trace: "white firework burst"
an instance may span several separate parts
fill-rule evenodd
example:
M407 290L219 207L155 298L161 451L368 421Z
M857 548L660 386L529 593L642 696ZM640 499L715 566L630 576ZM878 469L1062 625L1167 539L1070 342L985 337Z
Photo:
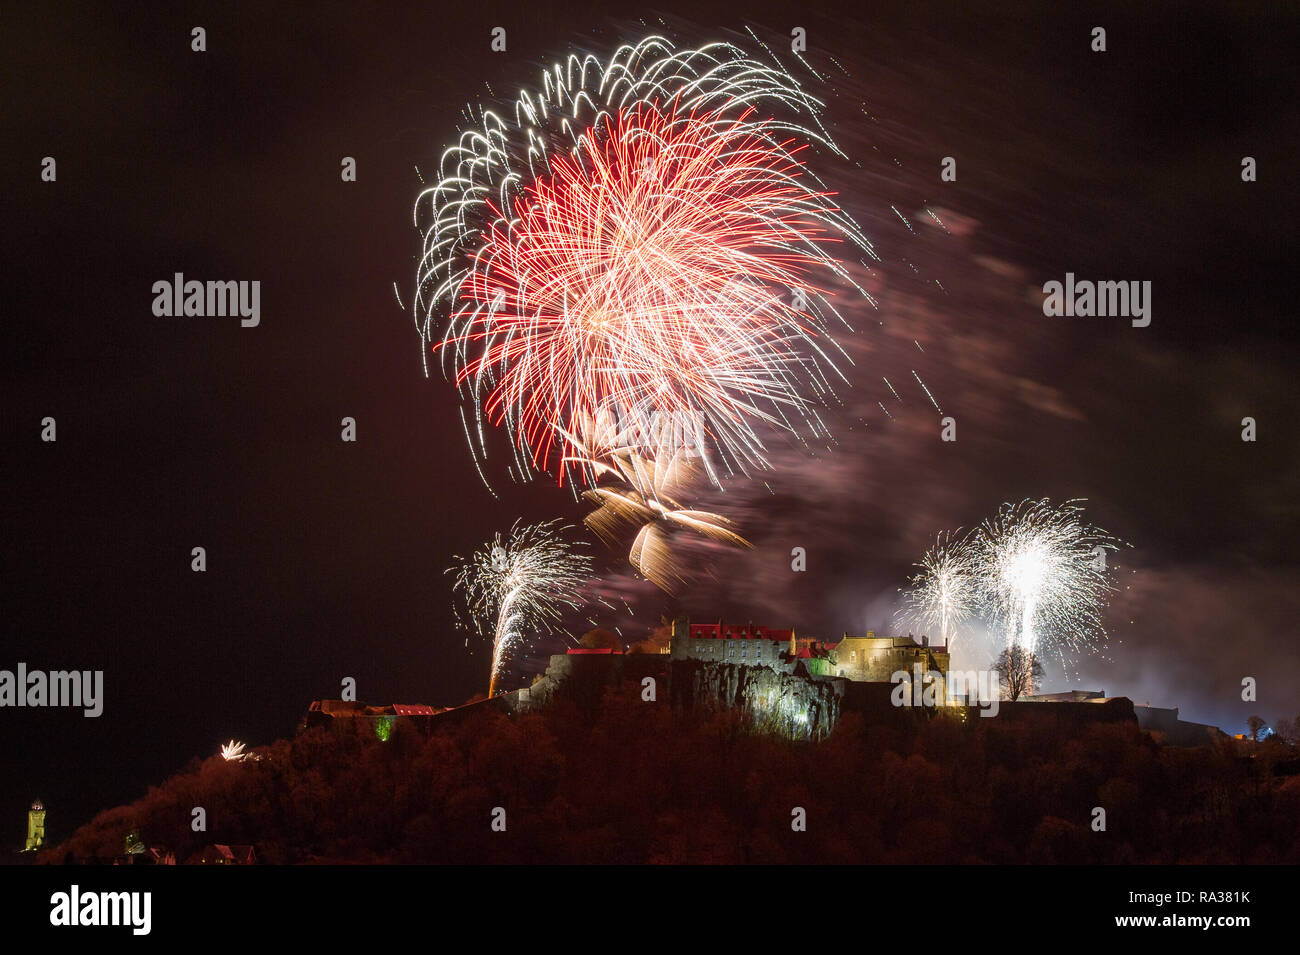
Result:
M488 640L493 650L488 696L494 695L504 662L517 647L543 632L549 632L561 622L564 609L578 607L582 585L592 577L592 558L565 541L560 535L571 528L556 521L521 526L518 520L507 535L496 534L490 543L448 570L456 574L453 590L461 594L465 605L461 623Z
M251 751L245 751L245 743L236 741L232 739L221 747L221 755L225 761L233 761L240 762L248 760L255 761L260 761L260 756Z
M597 477L577 448L591 442L583 424L611 414L621 432L632 434L630 451L650 460L681 449L660 444L674 433L637 425L665 415L698 422L710 445L691 447L713 484L729 473L768 466L759 425L826 436L816 405L832 397L839 349L827 331L832 319L843 322L815 273L863 292L827 246L876 258L870 244L805 163L800 151L811 145L842 156L819 119L823 106L777 63L759 61L728 42L681 50L655 35L617 50L608 60L577 54L544 70L540 82L500 112L483 108L440 161L439 177L416 201L414 220L423 237L412 308L428 374L429 352L435 349L474 411L464 430L477 463L486 450L484 420L506 427L518 472L526 477L554 466L560 479L595 487Z
M1119 549L1121 542L1083 519L1082 500L1071 500L1057 506L1044 499L1003 505L996 517L985 521L975 533L974 549L977 577L988 608L1005 633L1007 646L1018 646L1032 654L1052 651L1064 659L1066 654L1091 648L1106 638L1102 615L1113 589L1106 555Z
M958 627L978 611L980 604L980 591L977 585L974 557L970 539L945 532L937 537L936 541L917 565L919 571L909 579L909 587L904 593L903 605L898 614L899 618L911 621L925 632L937 628L945 646L951 651Z

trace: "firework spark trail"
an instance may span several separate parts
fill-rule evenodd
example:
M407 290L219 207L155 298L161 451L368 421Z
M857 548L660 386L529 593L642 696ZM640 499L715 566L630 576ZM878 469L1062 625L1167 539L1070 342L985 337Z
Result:
M592 557L578 552L559 535L569 528L554 521L522 526L517 521L505 538L499 532L490 543L467 559L457 557L458 564L447 571L456 574L453 590L461 593L466 613L461 615L462 624L478 633L493 646L488 696L493 696L506 659L516 648L534 636L554 629L561 621L564 609L578 607L581 587L592 576Z
M599 477L587 428L607 414L628 437L623 450L652 460L685 447L661 444L677 433L647 425L661 416L694 421L692 451L715 486L725 475L768 466L759 426L821 436L825 429L811 403L833 397L838 349L826 328L832 318L844 321L829 300L833 283L859 288L831 250L876 257L869 243L803 161L802 153L814 143L838 153L818 119L821 105L780 68L751 59L729 43L677 51L660 36L620 48L608 62L576 55L544 72L542 90L520 92L511 116L482 111L480 125L443 153L439 182L420 194L415 223L425 234L413 310L422 341L437 352L479 419L506 428L520 474L554 470L559 481L595 487ZM481 425L472 452L486 454Z
M1082 500L1071 500L1057 506L1047 499L1002 505L997 516L982 523L973 540L976 572L990 612L1005 630L1008 646L1019 646L1034 655L1045 649L1064 657L1066 652L1091 648L1106 637L1101 615L1114 588L1107 569L1106 552L1118 550L1122 542L1083 520Z
M636 531L629 557L630 564L662 590L673 593L690 579L689 573L671 545L674 532L688 531L707 539L736 548L747 548L752 546L733 529L732 522L718 514L685 507L674 498L692 484L696 472L693 458L682 447L672 452L661 451L657 460L650 461L631 451L622 448L598 456L601 467L609 467L603 462L610 461L622 482L618 488L600 487L584 491L582 497L598 505L583 522L610 546L615 546L625 532Z
M909 588L904 594L904 603L898 614L899 618L914 621L927 633L930 627L938 627L944 645L951 654L957 627L977 612L981 602L976 577L976 565L970 537L960 537L944 532L916 566L920 569L909 581Z

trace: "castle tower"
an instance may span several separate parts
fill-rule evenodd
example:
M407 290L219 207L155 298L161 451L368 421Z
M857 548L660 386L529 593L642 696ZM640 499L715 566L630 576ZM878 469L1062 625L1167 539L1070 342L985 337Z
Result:
M683 615L674 618L671 625L670 648L670 653L673 659L685 659L688 653L689 627L689 618Z
M33 802L28 814L27 836L24 851L35 851L43 844L45 836L45 818L46 812L41 801L38 799Z

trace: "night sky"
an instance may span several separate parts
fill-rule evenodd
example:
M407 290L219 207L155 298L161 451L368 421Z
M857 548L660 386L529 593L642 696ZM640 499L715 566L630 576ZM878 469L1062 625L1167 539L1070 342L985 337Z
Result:
M602 55L654 31L691 44L726 38L751 47L744 26L787 52L791 26L808 28L809 61L829 78L823 87L787 56L792 72L828 102L835 136L849 157L819 167L884 258L868 281L881 307L852 306L851 387L828 418L838 443L813 449L775 439L772 472L730 484L713 502L740 521L755 550L721 555L711 580L671 600L623 570L620 554L599 546L604 592L635 611L596 617L635 641L664 614L737 618L829 637L888 627L900 584L938 530L976 524L1006 500L1087 498L1090 518L1129 543L1107 620L1112 642L1049 686L1103 689L1239 732L1251 712L1270 720L1300 715L1295 479L1294 156L1299 153L1296 14L1203 3L1062 13L1051 4L966 5L903 2L814 16L807 6L689 4L685 16L612 17L597 5L422 5L404 12L339 4L299 15L229 4L107 14L90 6L10 10L3 23L4 323L3 667L105 670L105 715L87 720L77 711L0 710L0 831L18 841L26 802L45 799L52 841L233 737L255 744L290 734L309 700L334 696L349 675L365 701L458 704L484 688L487 661L454 628L446 566L519 518L580 520L585 508L546 480L519 486L488 462L496 499L478 478L462 436L454 387L424 375L409 306L419 242L411 205L470 101L510 98L547 63L578 49ZM1118 318L1044 318L1041 285L1070 271L1081 278L1152 281L1153 323L1141 330ZM151 285L173 276L261 281L261 326L243 329L236 318L155 318ZM945 445L919 378L958 425L958 441ZM1260 703L1240 702L1241 677L1260 679ZM1089 51L1092 26L1107 27L1108 53ZM507 28L508 53L489 52L489 31ZM957 158L958 182L939 182L942 156ZM1241 182L1241 157L1256 157L1260 181ZM190 51L191 27L207 28L207 53ZM340 182L342 157L357 158L358 182ZM207 548L208 572L190 572L192 547ZM793 546L808 549L807 573L790 572ZM341 417L358 420L358 442L340 441ZM57 183L40 181L41 157L56 157ZM42 417L57 419L57 443L40 441ZM1259 422L1257 443L1239 439L1245 415ZM974 637L967 665L988 666Z

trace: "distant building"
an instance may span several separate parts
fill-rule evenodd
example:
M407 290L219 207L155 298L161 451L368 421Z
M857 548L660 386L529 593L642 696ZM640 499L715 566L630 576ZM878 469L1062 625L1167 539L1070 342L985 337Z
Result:
M1018 700L1026 702L1079 702L1102 701L1108 699L1104 690L1095 691L1085 690L1070 690L1060 692L1041 694L1021 695Z
M191 864L210 865L251 865L256 864L256 855L253 845L233 845L209 844L191 859Z
M310 703L308 709L298 724L298 732L317 726L338 727L342 725L350 725L354 727L367 726L380 740L387 740L396 724L400 722L412 723L424 730L428 729L431 718L445 709L424 704L404 704L370 705L361 702L337 700L315 700Z
M41 801L37 798L32 804L28 814L27 834L24 851L35 851L43 844L45 836L45 819L46 811Z
M153 846L145 847L143 841L139 837L137 832L127 837L124 854L114 859L113 865L168 865L173 866L177 864L175 854L163 846Z
M1217 727L1211 725L1180 720L1178 707L1162 708L1153 707L1148 704L1134 704L1134 710L1140 729L1149 732L1159 732L1163 735L1167 744L1180 747L1210 746L1216 739L1228 736Z
M1133 711L1140 730L1152 733L1160 733L1168 745L1180 747L1194 747L1211 745L1215 739L1227 737L1219 728L1212 725L1180 720L1178 707L1168 708L1153 707L1148 704L1132 703ZM1029 695L1020 697L1020 702L1039 703L1081 702L1096 703L1107 703L1114 699L1126 699L1106 697L1105 691L1072 690L1053 693Z

